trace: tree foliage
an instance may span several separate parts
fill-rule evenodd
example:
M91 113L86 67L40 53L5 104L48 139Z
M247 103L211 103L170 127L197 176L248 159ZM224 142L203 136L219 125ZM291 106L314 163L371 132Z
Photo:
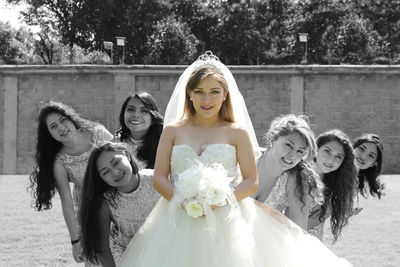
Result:
M396 64L400 63L400 1L396 0L385 1L351 0L157 0L65 0L61 1L43 0L25 0L29 8L24 14L25 20L31 25L39 25L43 30L37 35L35 44L36 52L45 63L59 63L54 58L53 51L65 46L69 47L70 63L74 62L74 47L81 47L86 54L102 50L104 41L114 42L114 61L119 63L123 48L117 47L115 36L126 37L126 64L186 64L195 59L198 54L210 49L228 64L299 64L303 58L305 46L298 39L298 33L308 33L307 53L309 64L368 64L373 63ZM17 3L22 0L6 0L12 3ZM104 60L93 60L100 63Z
M36 61L34 53L34 47L33 45L34 41L32 33L23 28L18 29L14 29L9 23L4 23L0 21L0 64L32 64Z

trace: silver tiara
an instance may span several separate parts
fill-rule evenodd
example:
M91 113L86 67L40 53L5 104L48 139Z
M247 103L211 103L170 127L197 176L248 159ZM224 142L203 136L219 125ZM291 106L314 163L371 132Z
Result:
M198 57L198 60L204 61L206 62L214 60L219 61L220 61L218 57L214 55L211 51L206 51L206 52Z
M196 65L197 65L195 69L197 69L201 67L208 66L218 71L221 71L221 64L222 64L217 56L216 56L210 51L206 51L204 54L200 55L196 61Z

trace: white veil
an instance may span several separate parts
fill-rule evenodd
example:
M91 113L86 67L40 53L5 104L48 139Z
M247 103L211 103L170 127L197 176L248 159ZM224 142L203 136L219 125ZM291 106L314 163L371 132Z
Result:
M207 51L186 69L180 77L177 83L167 106L164 119L164 125L166 125L179 120L182 119L184 111L186 88L187 83L190 76L198 67L208 65L220 71L226 79L231 100L235 123L248 131L256 158L258 158L260 154L258 143L252 123L247 110L245 102L242 95L239 90L235 80L230 70L222 63L219 60L211 51Z

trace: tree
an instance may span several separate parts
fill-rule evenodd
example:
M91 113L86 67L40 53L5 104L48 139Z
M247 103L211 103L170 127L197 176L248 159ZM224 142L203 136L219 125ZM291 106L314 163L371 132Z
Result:
M28 25L36 25L40 26L47 25L51 25L53 29L57 29L61 37L61 42L69 46L70 50L70 63L73 63L73 52L72 54L74 43L85 48L90 46L90 41L91 33L87 30L86 0L65 0L61 1L45 0L25 0L28 7L27 11L22 12L24 18ZM19 4L22 0L6 0L10 3Z
M375 1L355 0L355 7L360 16L368 20L373 29L379 36L375 40L380 47L375 56L377 58L385 57L387 60L381 63L400 63L400 1Z
M160 0L127 0L115 1L94 0L87 1L86 10L88 21L88 27L93 34L93 39L92 48L97 50L102 49L103 41L110 41L115 42L115 37L118 36L126 37L126 61L128 64L143 63L146 55L148 37L152 35L158 22L167 16L168 11L167 2ZM116 57L120 56L121 51L116 49L115 52Z
M147 42L148 52L145 59L146 63L155 64L187 64L193 61L197 52L196 48L198 41L196 37L191 33L188 25L171 16L169 16L157 23L154 33L149 37Z
M9 23L4 23L0 21L0 64L32 64L36 63L33 44L34 42L32 33L27 30L23 28L16 29L12 27Z

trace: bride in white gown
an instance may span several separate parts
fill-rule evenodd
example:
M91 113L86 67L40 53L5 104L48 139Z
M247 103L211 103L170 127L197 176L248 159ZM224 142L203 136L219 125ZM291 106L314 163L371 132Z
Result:
M183 73L177 85L166 110L165 127L159 143L155 166L154 181L155 188L164 198L160 200L127 248L119 266L156 267L240 267L321 266L351 266L346 260L337 257L318 240L309 235L280 213L248 197L257 191L258 181L255 158L258 154L258 144L242 96L230 71L210 52L202 56ZM228 172L228 177L237 177L232 183L234 197L223 206L211 206L207 214L197 218L190 217L185 209L187 201L179 202L179 194L174 189L174 185L179 179L183 179L183 173L199 163L205 168L219 162Z

